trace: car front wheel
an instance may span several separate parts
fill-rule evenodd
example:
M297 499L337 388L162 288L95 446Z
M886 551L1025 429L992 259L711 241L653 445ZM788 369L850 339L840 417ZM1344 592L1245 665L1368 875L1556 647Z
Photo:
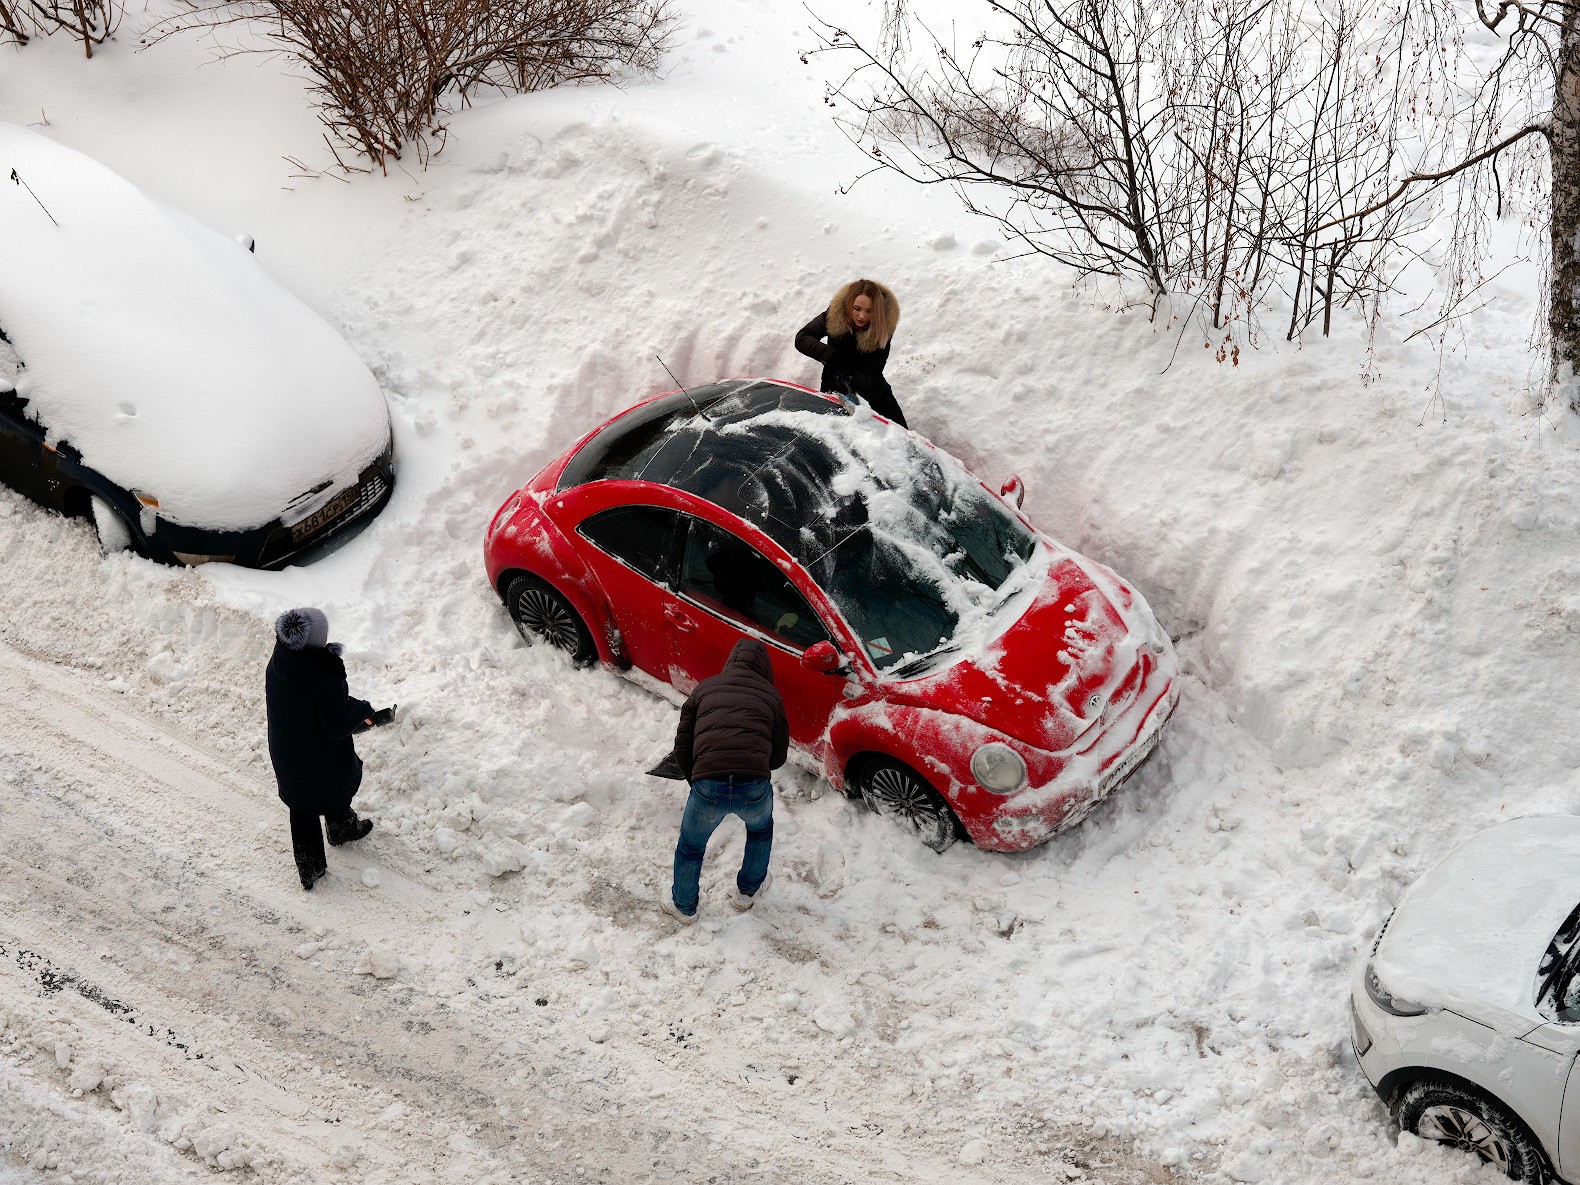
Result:
M568 653L577 667L590 665L598 658L591 634L579 613L559 591L538 578L523 574L514 578L506 590L506 605L519 633L530 644L539 640Z
M1398 1117L1401 1128L1419 1137L1470 1152L1515 1181L1544 1185L1552 1179L1543 1152L1528 1131L1497 1102L1474 1090L1445 1082L1425 1081L1412 1084L1402 1096Z
M856 780L861 797L873 812L897 819L913 828L926 846L937 852L943 852L960 838L961 831L955 815L940 793L916 772L903 764L889 759L877 759L864 766Z
M107 555L132 549L134 545L134 538L129 526L115 509L105 499L95 496L90 501L92 518L102 554Z

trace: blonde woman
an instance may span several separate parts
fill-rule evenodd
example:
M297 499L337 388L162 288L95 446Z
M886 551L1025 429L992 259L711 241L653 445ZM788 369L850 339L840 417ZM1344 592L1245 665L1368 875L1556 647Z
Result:
M891 289L871 279L859 279L846 284L835 293L828 306L799 331L794 341L798 351L824 364L819 389L851 396L864 401L876 412L904 427L908 426L883 372L889 353L890 341L899 321L900 306Z

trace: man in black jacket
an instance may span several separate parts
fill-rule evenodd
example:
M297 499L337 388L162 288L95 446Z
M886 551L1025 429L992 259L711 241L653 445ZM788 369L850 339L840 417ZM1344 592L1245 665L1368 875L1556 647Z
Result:
M737 909L749 909L769 880L768 866L772 842L772 786L769 775L786 761L790 736L783 700L775 687L767 649L760 640L749 638L738 641L720 673L702 681L682 706L673 755L691 787L675 852L672 894L661 902L663 910L687 924L694 921L698 910L700 869L709 839L726 816L738 814L747 828L746 844L733 902Z
M368 702L350 697L339 644L329 645L326 614L315 608L298 608L283 613L276 622L277 643L267 669L266 686L269 749L280 796L289 809L293 850L303 888L308 891L328 871L320 817L327 826L329 844L337 846L366 836L373 822L359 818L350 806L362 778L362 763L355 751L352 735L393 720L394 707L375 711Z

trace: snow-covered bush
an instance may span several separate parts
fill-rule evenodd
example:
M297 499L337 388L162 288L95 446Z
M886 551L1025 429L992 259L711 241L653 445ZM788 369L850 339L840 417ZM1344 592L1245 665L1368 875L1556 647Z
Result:
M616 81L627 73L655 73L662 60L673 24L667 0L495 0L246 0L239 6L199 7L165 31L243 24L261 27L268 39L305 65L320 100L319 114L330 147L342 167L361 167L360 157L383 170L410 148L422 161L443 146L443 114L449 104L467 105L479 91L532 92L567 83Z
M0 0L0 44L11 42L24 46L33 36L46 36L61 30L82 41L86 56L92 57L93 46L101 43L113 34L122 16L123 6L120 0L70 0L66 3L56 0Z

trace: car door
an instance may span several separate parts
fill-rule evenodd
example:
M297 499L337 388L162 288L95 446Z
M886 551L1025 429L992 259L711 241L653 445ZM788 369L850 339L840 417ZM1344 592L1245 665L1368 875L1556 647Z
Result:
M812 605L786 573L743 539L704 518L681 515L680 565L674 595L667 600L665 618L676 685L685 692L721 669L736 643L747 636L759 638L767 647L777 688L785 702L792 740L819 757L830 714L843 699L845 678L807 669L800 662L804 649L832 637Z
M1561 1097L1561 1111L1557 1124L1557 1170L1566 1180L1573 1180L1580 1176L1580 1023L1569 1022L1543 1025L1525 1037L1524 1042L1533 1044L1557 1055L1563 1081L1557 1084L1556 1092L1548 1091ZM1540 1118L1528 1121L1549 1148L1553 1147L1552 1134L1539 1131Z
M672 682L669 666L670 649L664 618L665 603L672 598L674 559L680 516L673 510L651 505L620 505L591 514L576 527L577 533L593 545L581 550L608 597L628 656L634 666L664 681Z
M35 501L45 502L45 488L42 461L42 429L27 416L27 405L14 390L0 390L0 480Z

